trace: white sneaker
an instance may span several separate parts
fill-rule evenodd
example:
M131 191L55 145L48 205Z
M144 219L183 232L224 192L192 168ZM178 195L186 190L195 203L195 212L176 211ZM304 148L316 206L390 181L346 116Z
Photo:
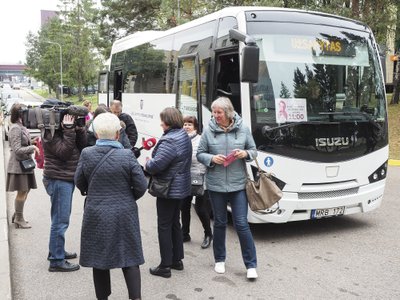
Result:
M251 268L247 269L247 279L254 279L258 278L258 274L257 273L256 268Z
M216 273L223 274L225 273L225 262L217 262L215 263L215 267L214 269Z

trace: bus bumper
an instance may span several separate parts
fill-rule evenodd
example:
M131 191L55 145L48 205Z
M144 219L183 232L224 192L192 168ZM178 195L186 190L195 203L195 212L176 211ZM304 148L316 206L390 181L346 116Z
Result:
M298 199L298 193L283 192L283 197L279 202L279 210L271 214L263 214L254 212L249 209L248 216L248 223L284 223L294 221L308 220L313 219L312 214L312 210L345 207L344 214L342 215L347 215L372 211L380 206L383 198L384 190L386 179L377 182L359 187L357 192L351 195L338 196L322 197L318 198Z

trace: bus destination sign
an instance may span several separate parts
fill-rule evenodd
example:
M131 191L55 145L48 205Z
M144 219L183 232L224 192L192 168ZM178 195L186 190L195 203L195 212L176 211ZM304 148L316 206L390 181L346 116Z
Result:
M292 49L303 51L312 51L313 56L331 56L354 57L356 54L354 44L342 39L335 38L333 39L326 39L306 37L291 37L290 41L290 45Z

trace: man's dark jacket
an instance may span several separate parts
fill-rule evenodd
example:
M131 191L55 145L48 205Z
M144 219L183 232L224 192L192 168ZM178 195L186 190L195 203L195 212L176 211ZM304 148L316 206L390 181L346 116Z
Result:
M130 115L125 113L121 113L119 116L119 119L124 122L126 126L125 131L128 136L132 148L135 147L138 138L138 134L134 121Z
M47 141L43 141L43 144L45 160L43 176L53 179L56 179L68 181L74 181L74 176L79 159L81 150L86 146L86 129L64 129L56 131L53 138L51 139L49 131L46 131L45 137Z

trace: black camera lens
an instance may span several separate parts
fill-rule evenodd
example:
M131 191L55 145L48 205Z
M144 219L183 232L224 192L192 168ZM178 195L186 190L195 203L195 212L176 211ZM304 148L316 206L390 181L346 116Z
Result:
M75 126L80 127L84 127L85 125L85 117L79 117L75 119Z

